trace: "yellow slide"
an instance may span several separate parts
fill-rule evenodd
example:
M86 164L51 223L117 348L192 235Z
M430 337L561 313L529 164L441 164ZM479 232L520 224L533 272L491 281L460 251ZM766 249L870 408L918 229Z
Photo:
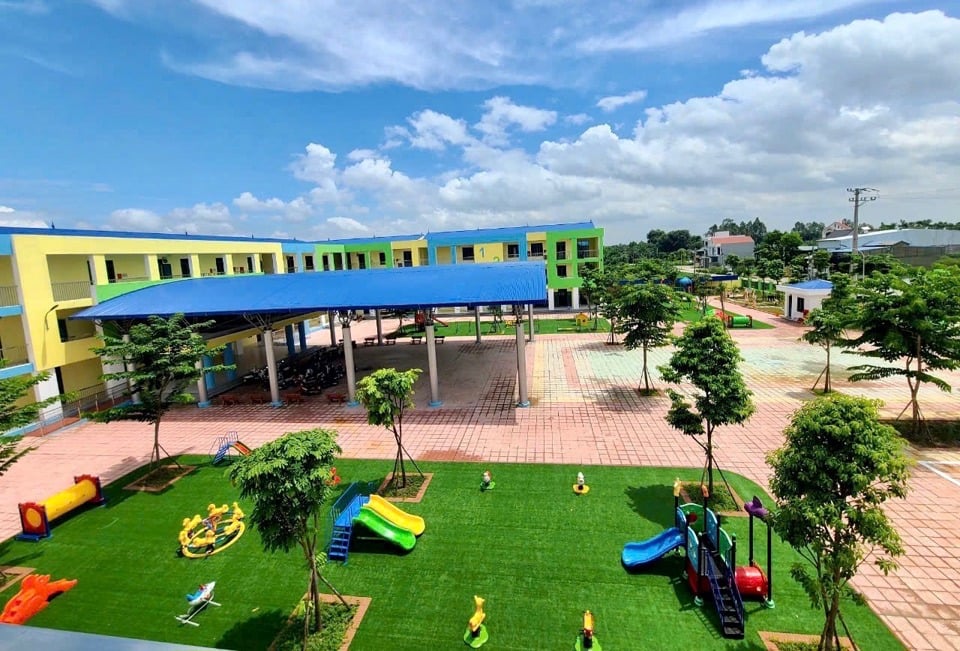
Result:
M407 513L397 507L392 503L377 495L373 494L366 506L394 525L412 532L416 536L421 535L425 529L425 522L421 517Z

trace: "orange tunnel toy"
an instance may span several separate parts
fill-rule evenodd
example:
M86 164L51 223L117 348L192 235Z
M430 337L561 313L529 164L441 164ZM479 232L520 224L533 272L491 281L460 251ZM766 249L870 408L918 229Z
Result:
M20 591L7 602L0 617L0 623L11 624L23 624L33 616L47 607L51 598L68 591L76 585L77 580L68 580L64 579L51 582L50 575L29 574L23 579Z
M19 503L19 509L22 531L17 537L18 539L35 541L51 536L50 529L50 522L84 504L101 504L105 502L99 477L88 475L82 475L74 478L74 485L55 494L39 503L35 502Z

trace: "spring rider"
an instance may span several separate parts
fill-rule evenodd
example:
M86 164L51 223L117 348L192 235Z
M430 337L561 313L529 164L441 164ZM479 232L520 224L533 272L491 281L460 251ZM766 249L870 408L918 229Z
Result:
M480 490L483 491L493 490L496 484L492 480L491 471L487 470L483 472L481 485L480 486Z
M578 635L575 645L575 651L592 650L601 651L601 646L598 640L594 636L595 620L590 610L585 610L583 618L583 626Z
M590 489L588 485L585 484L585 480L583 472L578 472L577 479L576 483L573 486L573 490L576 494L581 495L588 493Z
M464 635L464 642L470 647L475 649L480 647L488 641L489 635L486 627L483 623L486 616L483 608L485 601L482 597L474 595L475 613L469 618L467 629Z

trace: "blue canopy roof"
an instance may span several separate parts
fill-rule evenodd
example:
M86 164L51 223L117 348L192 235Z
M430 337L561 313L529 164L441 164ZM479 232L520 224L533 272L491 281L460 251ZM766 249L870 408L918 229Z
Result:
M814 279L789 285L789 287L798 289L819 290L823 290L832 289L832 282L820 279Z
M110 320L145 318L152 315L165 316L181 313L187 316L211 316L233 314L295 314L331 310L387 309L539 303L547 300L545 265L542 261L481 264L466 264L309 273L228 276L216 278L196 278L155 285L122 295L75 314L70 318Z

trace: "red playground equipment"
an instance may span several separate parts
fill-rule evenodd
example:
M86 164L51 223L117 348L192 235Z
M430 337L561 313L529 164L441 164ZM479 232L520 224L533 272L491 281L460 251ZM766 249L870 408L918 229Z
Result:
M89 503L99 505L105 502L99 477L88 475L74 476L75 484L39 502L27 502L18 504L22 531L16 539L35 541L52 536L50 522L84 504Z
M415 313L415 324L418 330L423 330L426 325L427 317L425 311L420 310ZM435 315L432 316L432 321L441 325L448 328L448 323L444 322Z
M36 614L46 608L52 598L71 589L77 584L77 580L62 579L57 581L50 581L50 575L44 575L30 574L23 579L20 591L9 600L0 615L0 623L11 624L23 624Z
M749 565L737 567L735 571L735 580L737 587L744 598L757 598L762 599L767 607L772 609L775 605L772 596L772 530L768 521L769 512L762 504L759 498L754 496L752 501L744 504L744 509L749 515ZM766 525L767 533L767 570L765 573L754 558L754 519L758 519Z

